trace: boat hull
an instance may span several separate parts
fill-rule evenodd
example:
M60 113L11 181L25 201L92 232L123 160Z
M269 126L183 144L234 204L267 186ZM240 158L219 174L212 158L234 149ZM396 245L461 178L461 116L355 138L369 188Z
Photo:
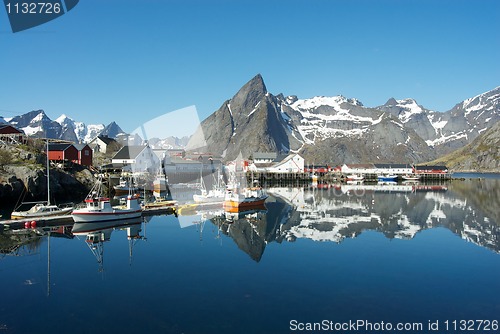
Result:
M206 203L223 202L224 200L224 195L220 196L206 196L195 194L193 197L194 202L199 203Z
M11 219L31 219L40 218L51 217L62 216L71 214L71 213L73 209L71 208L66 208L58 211L57 211L42 213L19 212L12 212L11 217Z
M229 212L236 212L249 210L253 208L261 207L264 205L266 198L267 200L267 195L265 197L246 199L242 201L226 200L225 200L223 204L224 210L225 210Z
M111 212L105 212L93 211L82 209L84 210L74 210L72 214L73 220L76 222L89 222L110 221L128 219L141 217L142 213L142 209L129 211L123 210L114 210Z
M398 178L397 176L379 176L378 179L378 181L385 182L397 182Z

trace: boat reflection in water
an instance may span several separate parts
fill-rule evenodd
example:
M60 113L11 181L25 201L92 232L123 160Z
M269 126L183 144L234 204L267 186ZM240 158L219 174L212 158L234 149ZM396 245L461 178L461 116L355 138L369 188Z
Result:
M142 218L131 218L127 220L100 222L94 222L74 223L72 231L73 235L78 236L84 236L87 245L96 258L98 263L100 272L104 270L104 243L110 241L112 232L116 230L126 230L127 236L129 243L129 263L131 264L133 252L133 247L138 240L146 240L145 236L139 235L142 231L142 226L143 222Z

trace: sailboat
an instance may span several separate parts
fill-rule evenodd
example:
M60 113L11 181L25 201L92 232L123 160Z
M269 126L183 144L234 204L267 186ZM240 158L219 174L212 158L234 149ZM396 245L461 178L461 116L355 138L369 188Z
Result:
M46 144L46 153L47 157L46 161L47 177L47 202L37 202L33 207L28 210L24 211L13 211L11 215L11 219L36 218L66 215L70 214L73 210L73 206L64 207L60 207L56 205L51 205L50 198L50 172L49 149L49 140L47 137ZM25 204L34 204L32 203L22 203L21 206Z

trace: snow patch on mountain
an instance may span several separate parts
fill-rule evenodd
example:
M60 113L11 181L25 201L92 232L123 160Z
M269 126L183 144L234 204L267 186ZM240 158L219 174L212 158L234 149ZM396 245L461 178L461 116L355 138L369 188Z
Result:
M337 110L349 110L343 108L341 104L347 103L354 106L362 106L362 103L356 99L349 99L343 96L339 95L340 96L328 97L322 96L318 96L308 99L298 99L289 106L296 110L308 110L315 109L322 106L328 106L333 108ZM290 99L291 102L291 96Z

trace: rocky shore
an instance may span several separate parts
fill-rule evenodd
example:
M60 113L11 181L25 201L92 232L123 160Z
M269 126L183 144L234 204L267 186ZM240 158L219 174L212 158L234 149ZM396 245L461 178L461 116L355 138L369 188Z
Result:
M47 198L47 179L45 161L46 157L45 154L27 149L22 147L4 147L1 148L3 159L2 164L0 164L0 210L6 210L13 209L13 207L22 202L35 201L45 201ZM51 202L55 203L80 202L87 195L95 180L91 171L84 167L76 164L65 168L51 164L50 173L50 184Z

